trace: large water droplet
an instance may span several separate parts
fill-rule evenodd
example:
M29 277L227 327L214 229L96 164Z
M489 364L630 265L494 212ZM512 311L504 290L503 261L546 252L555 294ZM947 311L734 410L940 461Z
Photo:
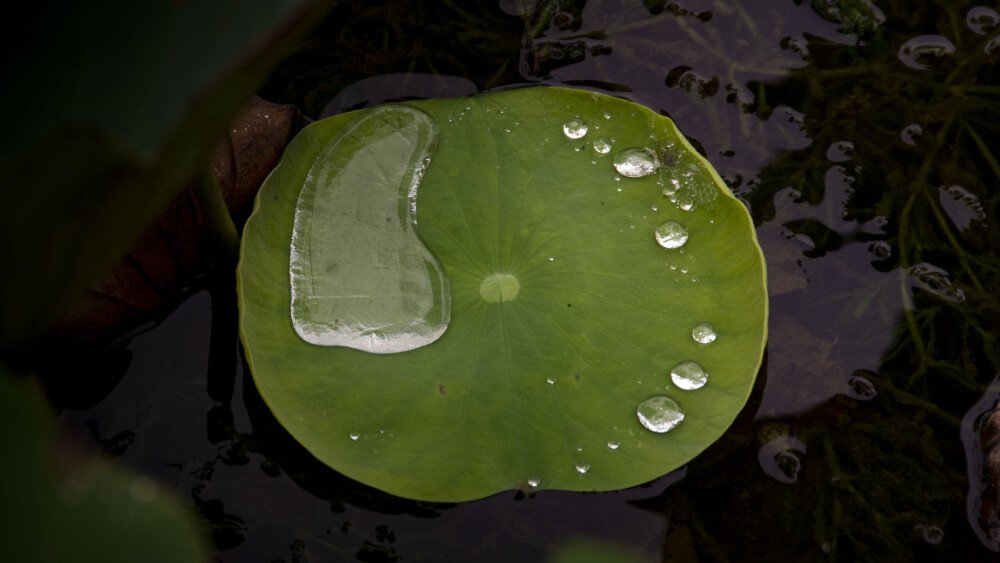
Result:
M593 148L597 153L602 154L606 154L610 152L613 144L612 140L606 137L602 137L595 140L592 144Z
M673 399L665 395L655 395L646 399L639 404L637 410L637 415L641 424L650 431L658 433L665 433L677 427L683 420L685 415L681 406Z
M898 53L899 60L905 65L913 69L922 70L928 69L945 57L951 55L955 52L955 46L945 37L938 35L921 35L910 40L903 44Z
M713 325L707 322L698 324L692 331L692 338L697 342L704 344L708 344L713 342L717 339L717 334Z
M586 463L580 463L575 466L576 471L581 474L584 474L588 472L590 468L590 465Z
M585 122L578 118L574 118L563 124L563 131L566 136L571 139L578 139L584 137L588 131L588 127Z
M656 228L655 235L657 243L664 248L671 249L675 249L681 247L687 242L689 235L688 230L681 224L675 221L666 221Z
M614 166L618 173L625 177L636 178L647 176L655 172L660 166L658 158L651 150L644 148L628 148L618 153L614 159Z
M443 334L450 320L450 294L448 278L438 261L423 244L415 231L417 191L437 142L437 125L429 115L408 106L386 105L356 119L310 168L296 204L290 247L291 322L298 336L314 345L349 347L373 353L394 353L415 349L434 342Z
M972 8L967 12L966 21L969 28L975 33L981 35L987 35L1000 24L1000 13L988 7L982 6L977 6Z
M676 365L671 371L671 378L673 382L678 388L686 390L692 390L702 388L707 382L708 374L705 370L699 363L692 361L686 361Z

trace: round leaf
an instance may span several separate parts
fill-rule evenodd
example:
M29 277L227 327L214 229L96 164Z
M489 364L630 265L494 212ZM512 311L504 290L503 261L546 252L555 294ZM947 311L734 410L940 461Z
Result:
M766 336L767 304L764 264L748 212L669 120L633 103L593 93L553 88L530 88L466 98L421 101L339 115L310 125L298 136L259 193L255 212L246 225L238 277L243 341L257 387L281 424L320 460L353 478L399 496L436 501L471 500L509 489L617 490L649 481L686 463L722 435L745 403L761 361ZM311 265L309 282L340 304L313 316L313 321L391 344L386 348L350 344L350 337L326 346L308 342L294 330L301 320L291 300L304 252ZM427 318L447 324L443 333L431 331L418 346L391 346ZM292 242L326 224L328 244L315 236L307 253ZM388 310L398 317L383 327L365 324ZM676 404L681 413L661 412ZM316 184L322 173L334 179Z

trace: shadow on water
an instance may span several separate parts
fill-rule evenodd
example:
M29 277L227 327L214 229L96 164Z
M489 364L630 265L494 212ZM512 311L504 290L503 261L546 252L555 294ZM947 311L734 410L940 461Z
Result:
M1000 369L995 335L1000 334L998 209L1000 205L1000 14L974 2L949 3L851 0L716 2L499 1L459 7L451 3L387 2L378 10L363 2L340 2L309 43L275 71L261 95L274 101L294 103L315 118L334 100L338 111L390 100L482 91L526 82L568 85L612 93L647 105L676 120L750 209L768 262L771 320L767 360L747 408L725 436L685 467L643 487L615 493L583 494L544 491L529 498L509 492L481 501L446 506L399 499L357 483L320 464L277 424L254 387L239 350L230 272L190 298L159 326L116 349L112 362L130 364L125 376L109 375L99 397L79 396L68 379L54 386L64 425L113 455L169 484L200 510L224 561L273 560L544 560L548 546L582 534L633 546L652 561L789 560L991 560L997 551L976 516L985 482L975 436L964 416L981 421L993 405L983 397ZM374 76L410 75L409 86Z

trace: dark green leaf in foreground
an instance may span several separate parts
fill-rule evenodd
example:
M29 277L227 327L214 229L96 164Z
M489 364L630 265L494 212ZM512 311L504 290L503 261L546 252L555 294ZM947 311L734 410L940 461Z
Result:
M615 490L649 481L686 463L719 437L745 403L761 361L766 334L767 302L763 261L748 214L669 120L630 102L587 92L550 88L534 88L466 98L424 101L340 115L311 125L296 138L258 196L257 207L246 228L238 277L243 337L256 384L278 420L318 458L348 476L399 496L438 501L471 500L509 489ZM346 330L378 342L411 337L411 329L363 322L387 312L445 320L448 328L432 342L397 354L373 347L311 344L295 333L302 314L293 308L291 286L302 273L292 258L293 240L324 224L334 234L327 249L313 239L308 283L318 296L342 303L313 318L331 331ZM437 126L437 145L428 162L420 157L434 128L412 126L429 118ZM398 143L398 151L375 146L378 142ZM371 129L371 149L359 129ZM319 173L335 179L317 184ZM444 286L442 304L433 295Z

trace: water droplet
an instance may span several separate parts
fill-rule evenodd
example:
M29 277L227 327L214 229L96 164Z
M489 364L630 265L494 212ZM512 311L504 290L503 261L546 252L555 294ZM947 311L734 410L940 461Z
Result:
M651 208L651 210L655 212L659 210L658 206L654 205Z
M612 147L612 141L606 137L602 137L595 140L592 144L594 151L600 154L606 154L611 151Z
M547 383L551 385L555 384L556 382L556 378L554 377L548 377L546 380Z
M450 293L447 275L436 259L420 241L415 230L417 192L437 138L437 126L433 118L414 108L389 104L357 118L330 150L337 154L337 159L318 158L310 168L296 203L289 258L291 300L290 313L293 329L304 341L321 346L342 346L379 354L403 352L428 345L442 336L450 321ZM374 187L366 180L374 174L385 180ZM332 216L350 219L330 221ZM372 217L392 219L371 221Z
M357 441L359 439L360 435L359 433L353 432L349 434L349 436L350 440L355 441Z
M930 68L945 57L952 55L955 51L955 47L946 37L931 34L918 36L908 41L901 46L897 56L904 65L917 70L925 70Z
M618 153L614 159L614 166L618 173L625 177L636 178L647 176L655 172L660 166L658 158L651 150L644 148L628 148Z
M584 474L588 472L590 468L590 465L586 463L580 463L575 466L577 472L581 474Z
M705 345L713 342L716 340L717 336L715 328L711 323L699 323L692 331L692 336L695 341Z
M554 261L554 257L548 257L548 261L552 262Z
M571 139L578 139L584 137L588 131L588 127L585 122L578 118L574 118L567 122L563 126L563 131L566 136Z
M536 478L532 478L527 480L528 485L533 488L537 488L540 484L540 479Z
M655 235L657 243L664 248L671 249L675 249L681 247L687 242L689 235L688 230L682 225L675 221L666 221L656 228Z
M676 203L678 207L682 210L686 211L690 211L694 207L694 203L693 199L689 196L685 195L681 195L676 198Z
M970 30L979 35L987 35L1000 24L1000 13L990 8L983 6L977 6L972 8L967 12L966 21Z
M609 440L607 444L608 448L612 450L616 450L620 447L620 443L616 440Z
M686 390L692 390L702 388L707 382L708 374L701 365L693 361L686 361L676 365L671 371L671 378L673 382L678 388Z
M658 433L665 433L677 427L684 420L684 412L680 405L673 399L665 395L655 395L646 399L639 404L637 410L637 415L640 422L646 429Z
M604 119L609 120L611 117L610 113L606 112L605 111L603 115Z

